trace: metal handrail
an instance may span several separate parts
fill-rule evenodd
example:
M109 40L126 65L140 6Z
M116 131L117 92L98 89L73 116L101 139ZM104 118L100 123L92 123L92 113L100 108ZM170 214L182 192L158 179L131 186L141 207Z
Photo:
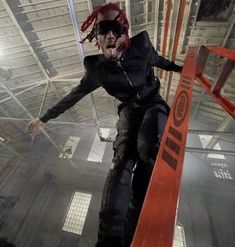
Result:
M235 52L224 48L212 46L203 46L201 47L192 47L188 48L183 70L181 76L179 84L177 88L174 100L162 140L161 146L158 153L155 166L152 175L141 213L139 219L131 247L172 247L173 243L173 239L180 189L180 182L182 174L186 142L188 130L188 125L192 99L192 90L195 78L202 86L224 109L234 120L235 116L235 105L226 98L220 95L220 91L233 68L235 57ZM209 52L213 52L228 59L225 63L229 64L229 68L225 65L222 69L214 84L210 84L208 80L203 76L203 73Z

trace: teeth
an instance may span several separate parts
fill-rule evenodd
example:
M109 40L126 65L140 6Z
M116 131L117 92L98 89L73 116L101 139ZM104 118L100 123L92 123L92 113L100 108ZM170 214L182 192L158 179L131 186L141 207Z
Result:
M113 44L109 44L108 43L107 48L115 48L115 45Z

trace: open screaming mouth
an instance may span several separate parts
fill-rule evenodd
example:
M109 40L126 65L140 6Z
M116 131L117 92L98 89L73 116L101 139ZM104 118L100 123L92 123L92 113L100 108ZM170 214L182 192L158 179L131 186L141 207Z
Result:
M116 48L115 45L116 44L108 44L106 48Z

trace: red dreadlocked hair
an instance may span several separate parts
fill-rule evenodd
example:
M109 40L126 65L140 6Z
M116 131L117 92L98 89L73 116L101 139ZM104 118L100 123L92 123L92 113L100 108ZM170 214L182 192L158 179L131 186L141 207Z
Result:
M92 41L96 36L95 31L97 19L98 14L100 13L102 14L109 10L113 10L118 12L119 14L119 22L126 26L126 35L125 46L127 47L129 44L129 34L128 36L129 23L126 17L125 12L121 9L120 8L118 3L109 3L105 5L98 8L92 12L92 15L91 13L83 24L82 23L81 30L82 32L86 31L90 25L94 22L92 29L88 35L83 39L79 42L82 43L86 41L84 40L89 40L89 42L93 42Z

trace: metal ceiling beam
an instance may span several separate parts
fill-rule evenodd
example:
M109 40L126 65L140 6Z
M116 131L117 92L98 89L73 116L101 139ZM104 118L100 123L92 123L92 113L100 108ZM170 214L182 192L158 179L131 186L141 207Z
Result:
M67 7L67 4L57 4L54 6L52 6L41 8L29 10L26 10L15 14L23 13L24 14L30 13L43 11L47 10L54 9L62 7ZM76 4L81 4L79 3L73 3Z
M67 0L68 5L71 18L71 19L73 26L76 39L77 44L79 51L81 63L81 66L83 69L84 72L85 70L83 62L85 56L84 54L84 50L82 44L79 42L83 39L81 37L80 28L78 22L77 13L75 9L74 2L73 0ZM98 122L97 113L94 101L94 98L92 93L90 93L90 100L92 112L93 118L97 126L98 126ZM88 6L90 9L92 12L91 6Z
M68 71L68 73L55 76L50 78L50 81L54 81L54 82L62 80L70 81L71 79L71 83L74 79L74 81L80 78L65 78L64 80L64 77L67 77L77 75L80 77L83 73L83 71L77 70L78 69L74 70ZM22 86L14 88L10 88L11 91L19 90L30 87L32 86L32 87L40 84L44 84L47 83L48 80L44 79L46 80L43 80L32 83Z
M165 48L165 53L168 51L167 57L171 60L172 60L173 50L173 45L175 41L176 30L178 17L179 14L180 0L173 0L171 7L172 10L170 11L171 13L169 18L169 22L171 22L168 29L169 34L167 38L166 44L168 44L168 47ZM169 100L170 88L173 76L173 73L171 72L167 72L169 73L165 73L165 77L164 83L163 94L165 97L166 102L169 103L168 100Z
M38 118L40 118L42 112L45 104L46 97L48 92L48 88L50 83L50 81L48 81L45 88L42 101L40 107L38 115Z
M64 78L62 79L55 79L54 81L52 80L51 82L78 82L76 83L80 82L81 78Z
M28 20L25 21L25 24L30 23L36 22L45 20L45 17L41 17L37 18ZM50 16L47 17L46 20L55 18L56 17L61 17L61 13L58 14ZM69 16L70 15L69 12L67 13L63 13L63 16Z
M221 132L225 131L229 129L233 122L231 117L229 116L228 115L225 119L216 130L216 132ZM218 142L218 140L221 135L222 134L216 134L216 136L215 134L205 148L213 148Z
M92 13L93 9L93 6L91 0L86 0L86 1L88 5L89 13Z
M19 147L24 148L22 149L27 149L27 146L26 146L19 141L9 130L4 127L0 125L0 128L3 132L5 137L6 136L8 137L10 141L12 141Z
M18 99L14 94L14 93L10 91L8 87L3 83L0 81L1 88L2 86L5 90L15 101L21 108L26 114L30 119L34 119L34 117L32 115L24 106ZM44 132L46 136L47 136L50 141L51 139L51 141L55 147L60 150L54 142L46 132L45 130Z
M164 27L163 34L162 47L161 51L162 49L162 54L160 55L165 56L166 56L166 52L167 40L169 28L170 16L172 5L172 0L168 0L163 2L165 3L166 1L165 11Z
M144 27L148 27L150 29L149 27L151 27L152 30L154 30L154 24L155 24L153 20L152 22L144 23L140 23L133 25L132 26L132 30L135 28ZM139 14L138 16L140 16Z
M209 148L200 148L190 147L186 147L185 150L187 152L200 153L209 154L207 153L221 154L231 156L235 156L235 151L233 150L217 150Z
M70 36L74 36L74 32L70 32L72 33L66 33L68 34L53 37L44 39L33 40L32 43L42 42L49 41L54 39L58 40L57 39L66 37Z
M71 26L71 23L67 24L65 24L57 26L53 26L52 28L52 26L45 28L31 30L29 31L30 33L39 32L50 31L54 29L57 29L66 27Z
M1 61L5 61L3 62L19 58L28 57L26 56L31 56L31 55L30 53L26 54L13 57L9 57L16 54L17 55L23 53L30 52L27 50L29 49L15 52L8 53L2 56L1 57ZM17 35L19 35L18 33Z
M76 122L72 122L56 121L51 121L47 123L48 125L52 124L56 124L56 125L60 124L64 125L81 126L86 126L95 127L97 126L93 123L85 122L79 122L81 123ZM0 117L0 120L2 121L21 122L28 122L32 119L26 118L18 118L4 117ZM110 127L114 127L112 126L107 126Z
M6 117L0 117L1 122L2 121L6 121L19 122L25 121L28 122L32 120L29 118L20 118Z
M73 63L75 62L70 62L72 63L67 63L63 65L54 66L53 68L56 69L63 67L74 65L82 65L84 63L80 63L78 64L78 62ZM80 66L76 66L78 67Z
M52 47L57 45L61 45L61 42L55 43L57 42L53 42L53 44L43 45L39 45L35 48L38 49L43 48L44 49L48 47L51 47L52 45ZM75 37L74 39L69 39L71 40L65 41L64 40L63 45L69 43L76 41ZM37 40L41 42L42 41L44 40Z
M178 47L180 36L182 29L183 18L186 6L186 0L175 0L174 3L174 5L172 17L172 23L171 27L173 31L171 31L169 39L169 46L168 51L169 57L171 61L175 62L177 54ZM170 92L170 90L173 74L172 70L168 75L168 79L166 95L166 101L167 103L169 98ZM172 42L173 40L173 44Z
M131 38L132 36L132 31L131 16L131 7L130 0L125 0L126 14L127 18L129 22L129 34Z
M79 70L75 69L77 70L72 70L65 74L55 76L51 78L50 77L50 81L53 81L54 82L58 80L59 79L64 79L62 78L67 77L75 75L81 75L79 76L83 75L83 71L81 70Z
M194 16L193 27L197 26L196 25L197 19L199 12L201 4L201 1L203 0L198 0L197 2L197 6L195 15Z
M6 50L13 49L21 47L27 47L28 48L27 44L23 43L24 44L18 44L13 46L9 46L4 49ZM15 26L14 25L14 27L15 27ZM26 51L26 50L25 49L25 51Z
M25 4L22 4L16 5L13 7L25 7L37 5L40 5L52 2L55 2L55 0L45 0L47 1L33 2Z
M182 0L174 0L172 8L171 21L170 28L170 32L168 40L168 57L171 59L173 55L173 51L174 41L175 40L177 24L179 15L180 7L180 1Z
M64 49L72 48L78 46L75 44L70 44L63 46L65 44L60 44L60 47L56 47L56 48L52 46L52 48L50 49L42 49L44 50L42 51L47 53L53 51L58 51L57 53L59 53L59 51L62 51L64 52ZM41 47L36 50L39 50L44 47ZM59 45L58 43L57 45ZM40 51L39 52L40 54Z
M73 0L67 0L67 4L69 8L69 11L71 19L73 25L73 29L74 31L77 44L79 50L80 58L82 64L83 70L84 68L83 62L85 55L84 57L84 52L82 44L79 42L82 40L80 32L80 28L77 19L77 14L75 9L74 2Z
M62 78L65 77L77 75L82 73L82 71L78 71L76 70L74 71L70 71L70 73L68 73L61 75L50 78L50 81L53 82L79 82L80 80L80 78ZM15 94L17 96L22 94L28 91L33 89L34 88L47 83L48 80L43 80L35 83L29 84L21 87L13 88L15 89L10 89L8 90L13 91L23 89L22 91ZM11 97L7 97L1 100L0 99L0 103L2 103L10 99L11 99ZM60 99L62 98L60 97L59 97ZM24 89L25 88L27 89Z
M18 33L13 33L15 34L10 34L2 36L0 36L0 39L7 39L18 35ZM8 15L7 17L9 17Z
M189 36L191 35L187 36L189 39L204 39L206 42L209 38L211 40L215 39L216 40L220 40L221 42L221 37L212 37L198 36Z
M192 9L193 4L195 4L195 0L192 0L188 2L188 11L186 15L186 22L184 31L182 33L182 43L181 48L179 53L181 53L179 54L185 53L185 49L187 41L188 41L187 39L189 36L191 29L190 29L192 22L191 24L192 13L193 15L192 11L193 7Z
M159 37L157 36L159 35L158 30L159 26L158 28L159 22L159 12L160 0L155 0L155 10L154 23L155 21L154 30L154 41L153 46L154 44L155 49L157 49L157 45Z
M228 39L233 29L235 22L235 6L233 9L233 12L230 18L229 19L229 25L227 31L223 40L221 43L221 46L225 47Z
M71 44L63 46L59 45L61 46L57 48L45 49L42 51L45 52L58 51L57 53L62 50L64 53L64 49L72 48L77 46L76 42L75 44ZM94 50L92 51L87 51L86 54L91 53L95 52L94 51ZM67 43L69 42L65 42L65 44ZM47 62L49 60L48 58ZM55 44L58 45L60 44ZM64 45L63 43L62 45ZM78 53L77 55L79 55Z
M37 71L30 73L23 74L20 76L13 76L12 75L11 80L19 79L17 78L23 79L25 77L36 74L41 74L42 73L40 69L39 71ZM28 66L26 65L26 66L20 68L25 68Z
M6 148L11 152L20 157L23 157L21 155L16 152L6 144L1 141L0 140L0 145L5 147Z
M46 69L44 67L30 43L24 32L21 28L21 27L13 13L6 0L3 0L2 2L12 22L18 31L21 37L25 43L27 47L37 63L46 79L48 82L50 79ZM33 119L33 116L31 114L23 105L11 91L10 89L1 82L2 87L6 90L6 91L16 102L24 111L30 118L31 119ZM57 146L57 145L44 129L42 129L42 131L54 146L60 151L61 151L60 147ZM44 104L45 98L44 96L40 109L40 111L41 111ZM74 165L71 161L70 163L73 165Z
M148 15L150 14L149 10L148 12L149 4L148 0L146 0L145 5L145 14L144 12L145 16L145 22L148 23ZM152 11L152 13L153 13L153 12Z
M27 110L17 97L11 92L5 84L0 81L0 86L4 88L5 90L14 100L21 108L30 119L34 119L34 118L31 113ZM54 142L54 141L44 128L41 129L42 132L53 145L57 150L63 153L65 152ZM69 159L68 161L72 166L76 167L74 163Z
M199 130L195 129L189 129L188 132L190 134L200 134L209 135L214 134L212 135L217 134L224 134L222 135L228 134L226 135L231 134L235 134L235 132L233 131L223 131L215 130L217 131L211 130L207 130L197 129Z
M163 7L163 8L165 12L165 19L162 21L164 21L163 32L161 46L161 54L164 58L166 56L166 52L167 40L169 28L170 16L172 4L172 0L164 0L163 6L164 4L167 5ZM160 70L160 73L159 76L161 80L163 78L164 70ZM165 87L164 88L165 90ZM164 93L165 95L165 92Z
M37 87L42 85L46 83L46 80L45 82L41 82L34 84L36 85L30 86L27 88L23 90L22 91L15 94L17 96L22 94ZM1 100L0 99L0 104L5 102L6 101L11 99L13 97L7 97L5 98Z
M147 20L147 16L150 14L154 14L156 12L152 11L151 12L147 12L141 13L138 14L138 17L142 17L140 16L146 17L146 21ZM153 21L149 22L146 22L142 24L147 25L148 23L152 23L151 24L155 22ZM142 23L139 23L134 26L137 26L141 24ZM148 6L148 3L147 5L148 2L146 2L146 6ZM146 10L148 8L145 8L145 12Z
M30 43L24 32L21 28L17 20L8 4L6 0L2 0L2 3L6 10L11 20L20 34L21 37L27 46L31 53L41 70L46 79L49 79L49 76L47 72L37 55Z
M61 100L63 98L58 91L54 84L54 82L50 81L49 83L56 95L59 100ZM74 117L73 119L72 114L70 110L69 110L66 112L64 113L67 114L69 118L72 122L75 122Z
M16 124L14 124L14 129L16 134L17 132L17 136L24 136L25 138L25 128L23 128ZM9 112L6 108L7 107L2 107L4 106L0 104L0 108L1 116L3 113L3 116L7 117L5 118L10 117L10 113ZM29 119L28 123L30 121ZM8 124L10 124L9 122Z

